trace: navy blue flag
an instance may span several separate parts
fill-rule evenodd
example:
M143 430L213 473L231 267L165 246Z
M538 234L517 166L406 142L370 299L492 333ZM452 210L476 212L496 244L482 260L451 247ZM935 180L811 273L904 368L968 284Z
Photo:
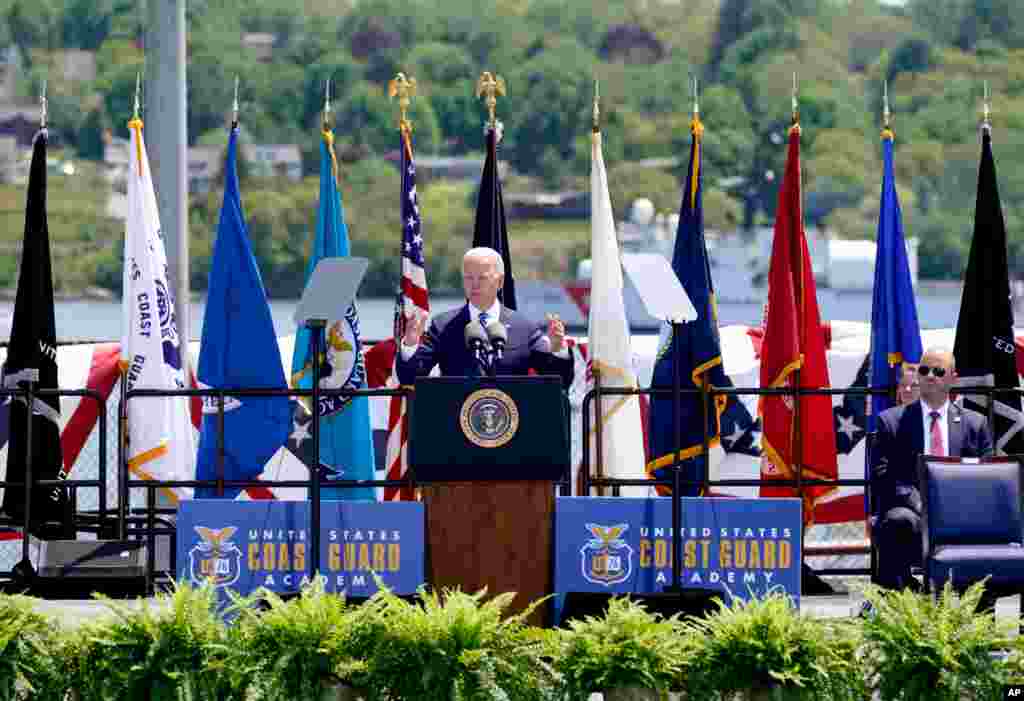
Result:
M197 377L201 388L263 388L288 389L265 289L249 240L240 198L236 161L237 126L231 132L225 164L225 190L210 274ZM224 415L224 478L230 480L253 479L262 473L267 462L286 443L293 428L293 410L288 396L227 398ZM197 479L208 480L217 478L218 452L218 430L217 399L205 397L197 462ZM217 496L213 488L196 489L196 498L209 498ZM224 498L235 498L240 489L225 489Z
M691 124L692 144L675 243L672 266L697 312L697 320L679 325L679 338L670 330L658 353L653 372L652 387L659 389L672 389L677 352L681 358L682 389L691 389L703 386L728 387L730 383L723 369L714 293L703 230L701 152L703 126L696 117ZM665 469L673 464L675 453L682 461L686 479L701 480L706 470L706 461L703 457L705 432L710 446L719 444L722 433L721 417L727 403L726 397L719 397L708 407L706 419L700 395L684 395L678 405L682 428L681 445L675 445L673 402L670 397L652 396L649 433L651 462L647 465L648 473L657 479L668 479ZM696 496L699 492L699 485L684 486L682 496Z
M872 312L870 364L870 387L874 389L895 387L900 380L903 362L917 363L922 353L921 337L902 224L902 217L895 185L893 158L893 133L886 128L882 135L884 167L879 218ZM875 416L894 405L890 394L873 394L868 404L867 427L868 432L875 430Z

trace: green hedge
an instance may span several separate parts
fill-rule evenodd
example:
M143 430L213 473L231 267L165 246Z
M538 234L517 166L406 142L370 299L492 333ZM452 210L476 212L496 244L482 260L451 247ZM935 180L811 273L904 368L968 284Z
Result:
M682 691L685 699L736 699L753 690L772 689L772 699L1000 699L1001 684L1024 679L1024 643L987 613L976 613L981 585L960 596L947 589L937 597L866 588L875 612L869 617L834 622L801 615L782 594L724 605L705 618L662 618L627 598L613 599L603 617L575 621L562 630L538 629L525 623L529 612L508 614L513 595L421 592L413 603L383 591L358 607L314 584L288 601L264 590L219 610L213 588L183 586L137 606L107 600L110 614L77 626L63 626L38 611L32 598L0 595L0 700L103 701L146 699L153 701L318 701L339 685L351 687L365 700L586 700L592 692L627 687Z

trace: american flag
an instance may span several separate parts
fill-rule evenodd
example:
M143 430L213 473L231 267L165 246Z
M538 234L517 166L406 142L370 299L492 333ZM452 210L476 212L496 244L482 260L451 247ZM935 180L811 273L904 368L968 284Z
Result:
M415 168L410 130L403 128L401 135L401 218L402 222L401 253L401 279L396 301L394 330L397 356L405 329L405 320L414 314L425 315L429 313L429 295L425 276L420 211L417 198ZM407 455L408 427L406 401L401 397L394 397L390 400L386 455L387 479L396 480L404 477L408 467ZM384 501L415 499L411 489L388 487L384 492ZM397 386L397 377L393 371L390 385Z

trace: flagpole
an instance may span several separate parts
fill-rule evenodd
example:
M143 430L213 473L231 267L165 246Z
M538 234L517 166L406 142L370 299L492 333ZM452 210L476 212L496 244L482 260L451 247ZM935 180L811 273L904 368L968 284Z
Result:
M699 495L706 496L709 489L708 482L710 478L710 449L708 429L709 407L709 395L708 390L709 382L706 373L700 386L701 394L701 403L703 427L702 436L702 457L703 465L699 472L702 481L695 492ZM695 194L698 188L702 155L702 143L703 125L700 119L699 92L699 78L693 75L692 82L693 112L691 124L695 150L694 157L697 163L697 171L691 171L691 193ZM691 202L691 210L696 209L695 197ZM710 323L717 325L717 318L713 318Z
M33 446L33 419L35 403L35 384L41 379L38 366L34 370L34 379L32 370L28 371L29 377L18 382L16 386L25 390L25 409L27 417L24 430L25 442L24 479L24 504L22 540L22 560L12 568L12 576L15 581L20 580L26 584L30 584L36 573L30 558L31 527L33 495L32 491L34 479L33 470L34 453ZM43 172L45 176L45 156L47 112L46 83L44 78L40 96L40 129L38 138L43 140ZM36 161L35 141L33 141L33 167ZM27 206L31 208L31 189ZM26 244L28 236L28 228L26 224Z
M804 500L802 473L803 469L803 434L801 428L801 362L793 372L794 401L792 445L793 465L795 474L797 494L802 506L806 506ZM803 218L802 209L802 186L799 180L801 174L797 173L797 184L799 191L799 220L793 228L793 234L796 239L792 248L796 259L793 269L795 273L794 278L797 305L802 319L805 306L805 294L803 274L803 254L801 242L802 237L801 232ZM791 105L792 109L792 124L790 132L799 138L800 134L797 75L794 71ZM802 361L807 340L804 336L805 325L802 321L799 325L799 354ZM806 523L807 515L802 519ZM806 528L802 532L806 535Z
M309 497L311 502L310 509L310 552L309 556L311 579L319 577L320 562L321 488L320 481L320 438L319 389L321 366L320 362L321 342L326 323L324 319L308 319L305 324L310 331L312 373L311 384L312 441L313 459L309 469L310 484ZM322 118L322 140L331 132L330 115L331 111L330 94L330 79L325 82L325 94Z
M484 71L478 80L476 88L476 97L484 99L485 105L488 111L488 120L485 126L485 145L489 153L491 134L494 139L494 177L497 182L500 178L498 170L497 145L502 124L496 118L496 112L497 96L506 96L506 85L504 79L499 75ZM495 185L492 189L491 216L490 231L499 231L500 217L498 210L498 189ZM503 288L499 292L499 300L505 305ZM507 251L497 251L503 258L507 255ZM506 275L510 275L512 271L506 271Z
M398 124L402 151L399 162L403 169L400 175L400 183L405 176L404 165L411 157L412 151L412 124L407 115L407 111L418 87L415 78L410 78L400 71L388 84L388 90L389 98L393 99L397 96L400 115ZM396 353L400 352L401 339L404 335L405 327L404 309L400 303L396 308L396 316L393 329L396 345ZM395 298L400 300L402 295L403 260L403 243L400 238L399 253L398 284Z
M592 374L594 379L595 445L596 474L599 481L605 479L604 460L604 450L603 439L604 435L602 401L602 387L600 363L592 359L591 366ZM593 101L592 120L592 142L600 139L600 107L599 82L595 80L595 89ZM598 485L598 496L605 497L605 487L602 483Z
M388 84L389 99L398 98L400 143L400 218L405 199L405 189L406 169L412 167L413 160L412 143L413 125L406 114L417 89L416 79L399 72ZM401 437L408 426L409 397L401 395L389 398L388 446L385 451L385 479L393 479L390 471L395 460L401 468L403 456L407 456L408 446ZM406 328L404 281L404 231L407 223L403 220L400 224L403 235L399 240L396 300L393 328L396 360L401 352L401 346ZM394 498L403 501L416 501L415 489L410 480L410 474L408 470L397 476L408 483L396 489ZM396 454L391 450L392 430L399 432L399 446ZM398 414L397 424L394 428L391 423L391 415L397 410ZM383 491L384 502L389 500L389 489L396 488L386 487Z
M985 137L991 142L990 103L990 98L987 79L983 83L983 120L981 124L983 157L984 157ZM994 409L995 403L995 393L989 397L987 404L987 423L992 434L997 440L999 435L996 432L995 413ZM995 448L994 453L998 455L1002 452Z

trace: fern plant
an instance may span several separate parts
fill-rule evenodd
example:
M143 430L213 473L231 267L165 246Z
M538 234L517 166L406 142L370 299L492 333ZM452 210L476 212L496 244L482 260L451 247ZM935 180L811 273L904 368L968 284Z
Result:
M977 607L984 590L984 582L971 586L961 597L947 583L938 598L905 590L887 592L871 585L866 588L865 597L874 607L875 614L864 621L863 628L869 674L883 701L930 699L935 701L1000 698L1006 670L995 654L1009 647L1009 629L996 623L992 612L978 612Z
M147 699L155 701L241 701L242 697L230 688L225 667L228 649L225 626L217 609L216 591L209 583L197 588L179 583L171 593L160 593L153 602L144 601L136 608L98 596L111 609L105 618L84 624L70 633L75 638L67 644L69 686L76 690L81 701L111 701L127 699Z
M45 699L62 698L67 689L66 677L59 671L62 663L61 651L63 640L60 629L50 617L36 611L33 599L25 596L0 594L0 701L14 701L18 699Z
M718 600L718 610L701 619L690 618L685 621L691 640L692 661L684 671L684 687L690 698L731 698L738 693L769 689L788 699L820 699L824 701L864 700L868 696L858 660L859 636L854 625L819 620L796 612L789 596L775 591L761 598L752 595L747 601L735 596L728 605Z
M677 618L666 619L647 611L641 604L626 597L611 598L604 616L570 621L568 629L558 631L557 667L563 676L570 698L588 698L590 694L617 688L636 687L666 691L676 685L693 650L692 637L684 635Z
M281 699L292 701L319 701L325 687L341 684L362 688L367 686L367 660L375 648L383 626L379 601L373 598L361 607L347 607L344 596L325 592L321 579L317 578L303 588L299 596L286 601L272 592L260 590L247 600L240 600L233 609L238 615L233 637L236 643L231 665L238 685L247 684L248 701L277 701ZM251 604L257 599L265 600L268 609L261 610Z
M485 600L485 590L472 594L447 589L441 594L421 589L416 603L408 602L382 589L376 596L383 608L387 622L385 637L373 656L370 671L377 689L389 699L415 701L475 701L490 700L541 701L559 698L559 681L550 659L552 651L550 634L527 626L525 620L543 600L535 602L522 613L504 616L515 594L507 593Z

